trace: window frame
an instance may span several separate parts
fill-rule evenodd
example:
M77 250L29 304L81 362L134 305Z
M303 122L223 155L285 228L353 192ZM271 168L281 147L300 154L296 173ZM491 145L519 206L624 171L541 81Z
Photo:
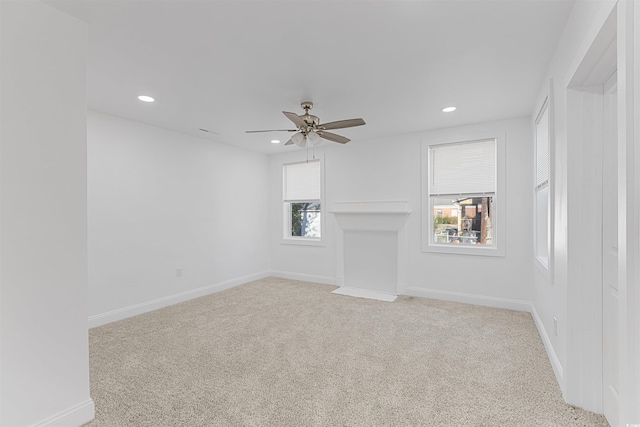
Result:
M310 246L325 246L326 224L325 190L324 173L324 155L314 159L299 161L282 163L281 167L282 171L281 192L282 214L282 219L281 244L305 245ZM291 165L318 161L320 165L320 199L298 200L296 202L320 202L320 238L299 236L291 236L291 202L287 202L284 197L285 175L285 166Z
M421 162L422 186L421 190L422 212L422 252L447 254L501 257L505 256L506 239L506 204L505 200L506 188L505 184L506 162L505 129L488 126L482 126L472 130L446 130L432 132L423 138L421 145ZM493 198L494 210L492 214L494 243L490 246L480 245L457 245L437 243L433 241L433 235L434 209L430 192L431 186L431 176L430 171L432 147L447 144L458 144L484 140L495 140L496 148L496 188Z
M544 98L540 107L532 123L534 161L533 182L533 245L534 263L537 269L548 282L552 283L553 271L554 246L553 242L554 228L553 220L554 204L554 191L553 187L554 177L554 161L553 156L554 138L553 99L551 95L552 93L553 82L549 81L549 92ZM548 176L545 185L539 185L537 181L538 167L538 149L537 126L546 111L547 115L548 147ZM539 224L538 217L538 196L541 189L548 189L546 220L547 228L546 232L547 238L547 256L546 260L538 255L538 249Z

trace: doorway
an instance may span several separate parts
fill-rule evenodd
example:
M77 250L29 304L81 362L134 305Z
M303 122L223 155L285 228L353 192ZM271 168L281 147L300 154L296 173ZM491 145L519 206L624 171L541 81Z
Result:
M568 216L568 316L569 320L568 335L574 342L567 347L567 385L566 398L568 402L605 415L612 426L618 426L620 381L619 347L618 252L619 226L617 104L617 29L615 8L605 23L570 82L567 94L567 153L570 171L567 184Z

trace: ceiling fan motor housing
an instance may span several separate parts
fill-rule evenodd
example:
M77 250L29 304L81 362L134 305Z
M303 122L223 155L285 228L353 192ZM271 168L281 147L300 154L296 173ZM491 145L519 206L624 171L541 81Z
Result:
M314 129L318 126L320 122L318 117L314 115L310 115L309 112L313 107L313 102L306 101L301 103L301 107L305 110L305 114L299 117L307 124L308 128L306 129L299 129L305 134L310 131Z
M315 128L318 124L319 126L319 119L318 117L313 115L306 114L301 116L300 116L302 120L304 120L306 124L310 127Z

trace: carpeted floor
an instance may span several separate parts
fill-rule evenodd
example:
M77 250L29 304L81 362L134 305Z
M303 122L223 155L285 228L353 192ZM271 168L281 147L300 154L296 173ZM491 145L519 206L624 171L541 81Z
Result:
M603 417L565 404L531 315L527 313L403 296L391 303L331 294L333 286L269 278L90 330L91 393L96 405L96 419L87 426L535 426L608 426Z

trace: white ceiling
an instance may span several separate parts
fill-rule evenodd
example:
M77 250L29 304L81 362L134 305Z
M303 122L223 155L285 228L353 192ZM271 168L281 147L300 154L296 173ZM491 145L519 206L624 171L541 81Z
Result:
M313 113L325 122L362 116L367 126L335 131L359 143L369 138L530 115L550 60L574 1L562 0L454 1L338 1L320 0L276 1L214 1L50 0L46 2L89 23L88 104L90 108L196 136L265 153L295 150L295 146L274 145L269 142L274 136L285 142L290 133L244 134L245 130L291 128L291 123L280 113L284 110L301 114L300 101L314 101ZM148 105L137 100L139 94L153 95L158 101ZM446 114L440 110L449 105L458 106L457 112ZM202 133L199 128L208 129L218 134Z

